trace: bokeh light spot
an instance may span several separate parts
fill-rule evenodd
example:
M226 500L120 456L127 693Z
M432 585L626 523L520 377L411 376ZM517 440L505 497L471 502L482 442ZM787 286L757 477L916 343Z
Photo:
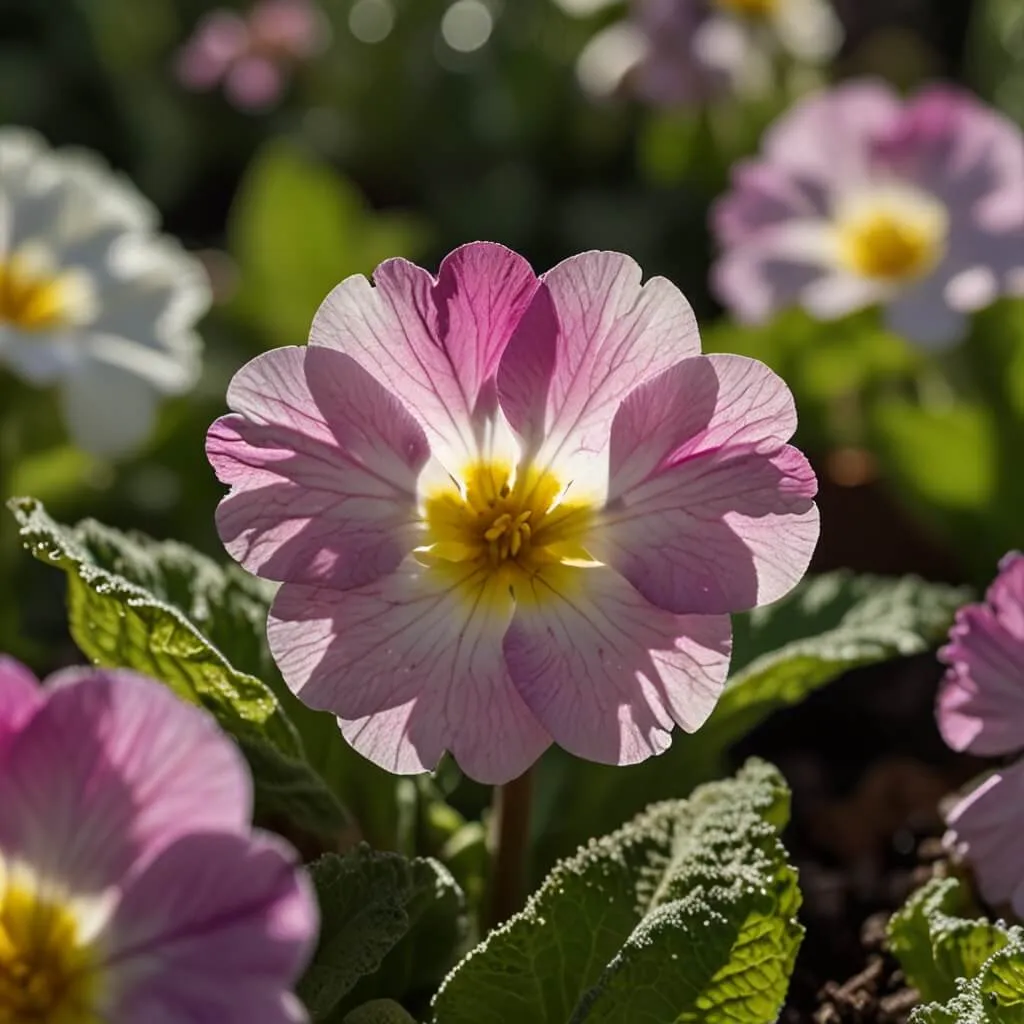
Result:
M362 42L369 44L381 43L390 33L394 25L395 17L394 9L390 0L356 0L349 12L348 25L353 36Z
M441 25L442 37L449 47L457 52L470 53L484 46L490 37L494 26L493 16L489 8L479 0L457 0L445 12Z

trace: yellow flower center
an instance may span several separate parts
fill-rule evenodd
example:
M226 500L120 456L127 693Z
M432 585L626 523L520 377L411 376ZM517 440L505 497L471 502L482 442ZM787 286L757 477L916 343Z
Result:
M42 898L30 887L17 884L4 886L0 875L0 1023L5 1024L103 1024L95 1010L98 978L95 951L81 939L78 920L69 908L59 903Z
M750 18L767 19L777 12L780 0L715 0L718 7L730 13Z
M877 203L865 203L841 216L837 224L840 260L846 268L860 276L886 282L899 283L920 278L932 270L944 253L947 233L947 219L944 209L934 201L916 197L911 200L883 200Z
M66 274L49 274L36 269L31 262L15 254L5 261L0 260L0 323L7 323L25 331L40 331L61 326L69 322L74 291L72 275Z
M428 539L420 550L431 564L473 562L490 575L513 587L517 581L566 562L584 563L592 560L582 544L594 511L588 503L566 501L565 488L551 472L514 474L510 466L499 463L478 463L467 468L461 484L453 483L426 497L424 515Z

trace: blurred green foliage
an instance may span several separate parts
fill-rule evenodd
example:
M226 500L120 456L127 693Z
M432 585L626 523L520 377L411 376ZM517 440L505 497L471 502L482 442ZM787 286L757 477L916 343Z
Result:
M1024 300L1005 300L975 316L971 332L961 347L948 355L944 375L928 365L913 379L911 393L899 393L887 381L870 392L866 405L867 439L873 451L877 453L890 486L934 535L952 548L961 564L980 582L990 578L1000 557L1007 551L1024 545L1024 474L1021 470L1024 447Z
M227 232L229 250L235 258L240 276L231 311L252 324L269 345L293 344L304 339L316 308L336 283L355 273L369 274L378 263L397 254L415 258L423 247L424 230L411 218L398 214L371 214L358 190L342 176L285 140L273 140L259 151L248 168L231 211Z

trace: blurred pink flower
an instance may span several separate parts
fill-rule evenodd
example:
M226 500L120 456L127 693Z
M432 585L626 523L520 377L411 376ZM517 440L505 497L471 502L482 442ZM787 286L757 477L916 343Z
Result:
M732 93L762 95L775 87L773 64L781 52L808 63L819 63L831 57L841 42L841 28L827 0L633 0L631 19L646 42L646 54L631 74L635 90L644 98L657 105L690 105L703 103Z
M178 53L176 67L179 79L186 87L199 91L209 90L221 84L229 100L239 107L248 110L264 109L279 101L291 68L312 56L324 46L328 29L323 13L309 0L260 0L244 17L232 11L219 9L209 13L200 22L193 35Z
M947 645L940 652L940 659L949 666L937 700L937 717L941 733L951 748L984 756L999 756L1024 751L1024 555L1013 551L1002 560L998 576L988 590L984 603L968 605L959 611ZM1020 762L987 778L953 809L950 815L948 841L972 861L984 897L995 905L1012 899L1017 912L1024 915L1024 763Z
M289 989L309 956L318 914L308 882L297 868L293 851L283 841L250 830L251 794L248 773L238 753L204 712L184 704L158 683L125 671L69 670L52 677L42 689L24 666L0 657L0 1019L18 1021L99 1021L115 1024L297 1024L308 1018Z
M964 332L966 314L990 304L999 294L1024 292L1024 142L1019 128L966 92L947 86L932 86L906 102L881 83L860 81L843 85L798 104L768 130L759 159L735 166L732 189L713 208L713 228L723 252L712 272L713 287L729 310L745 321L761 322L783 307L798 304L820 319L831 319L877 303L884 303L887 326L923 344L937 347L955 342Z
M760 362L736 356L702 356L696 323L686 299L663 277L641 284L641 268L622 254L590 252L565 261L538 279L523 258L499 245L475 242L449 254L436 277L399 258L378 266L373 285L359 274L340 283L314 319L309 346L278 349L257 357L237 374L227 393L232 414L211 426L206 449L219 478L233 489L218 508L218 529L229 552L253 573L282 583L268 621L271 648L286 680L307 704L337 714L344 736L365 756L394 773L430 771L446 749L472 778L498 784L521 774L553 740L583 758L626 765L666 750L673 727L698 729L716 704L729 665L730 612L773 601L802 577L818 536L815 477L802 454L787 444L797 420L786 384Z

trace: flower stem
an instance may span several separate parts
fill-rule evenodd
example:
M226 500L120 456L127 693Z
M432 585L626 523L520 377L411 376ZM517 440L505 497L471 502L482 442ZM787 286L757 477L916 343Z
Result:
M491 884L490 919L486 922L491 928L502 923L523 907L525 892L532 790L531 770L527 771L520 776L504 785L495 788L492 819L494 860Z

